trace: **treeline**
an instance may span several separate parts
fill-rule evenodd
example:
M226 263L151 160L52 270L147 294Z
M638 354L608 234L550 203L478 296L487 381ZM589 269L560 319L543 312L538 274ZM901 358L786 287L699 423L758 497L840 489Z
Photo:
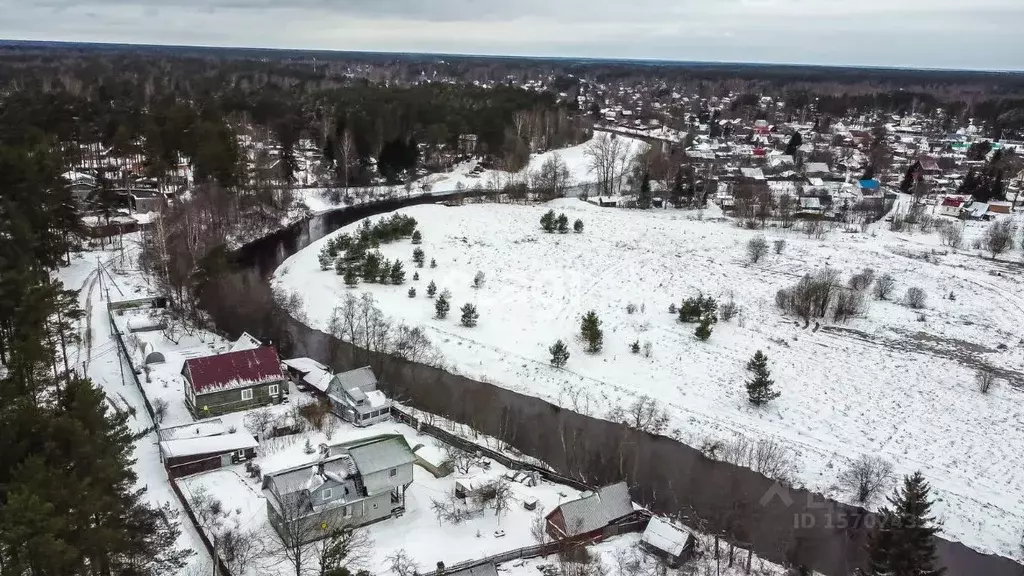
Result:
M179 534L174 509L150 507L133 468L134 436L127 426L131 414L109 412L103 392L79 372L72 355L78 344L78 323L83 317L77 290L69 290L50 276L57 267L67 263L75 245L77 220L64 187L58 184L60 160L45 147L0 144L0 407L0 573L30 576L121 574L153 575L176 573L193 552L174 548Z

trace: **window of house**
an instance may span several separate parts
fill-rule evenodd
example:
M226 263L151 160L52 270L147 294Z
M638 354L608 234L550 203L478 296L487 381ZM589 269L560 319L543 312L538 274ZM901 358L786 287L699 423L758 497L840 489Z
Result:
M350 491L348 487L346 485L344 488L344 495L346 495L346 496L350 494Z
M397 476L397 468L393 468L389 470L389 477L393 477Z
M351 507L349 506L344 506L342 509L343 517L347 518L351 517L352 513Z
M322 490L322 498L323 500L327 500L331 499L333 491L333 490L329 488Z
M242 390L241 391L241 399L244 401L248 400L252 400L253 396L253 392L252 389L244 389Z
M241 450L237 450L235 453L237 458L240 459L244 459L245 457L245 451L246 450L242 449Z
M376 509L378 508L378 503L374 502L376 503L373 503L373 508Z
M279 385L275 384L269 386L269 395L274 396L278 395L279 391Z

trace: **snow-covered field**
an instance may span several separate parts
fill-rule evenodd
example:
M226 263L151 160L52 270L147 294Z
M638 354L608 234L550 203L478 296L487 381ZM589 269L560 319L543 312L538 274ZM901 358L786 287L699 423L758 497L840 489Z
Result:
M384 257L403 259L408 277L405 286L362 285L349 290L333 270L321 272L316 258L324 238L282 264L274 282L303 296L310 324L325 329L334 306L348 290L372 293L383 311L398 320L424 326L449 365L461 373L599 416L644 394L656 398L669 414L674 435L697 447L706 439L777 437L799 455L799 481L843 500L852 497L835 488L839 472L861 454L880 455L891 461L899 474L921 469L933 486L945 535L979 548L1017 557L1024 520L1024 408L1020 391L1004 382L988 395L979 394L972 380L980 362L1020 373L1024 367L1021 344L1024 301L1017 264L1019 251L993 261L968 248L953 254L941 246L937 235L896 235L877 225L868 233L831 231L822 240L796 232L767 231L767 240L785 239L785 250L751 266L746 259L746 241L762 233L743 230L709 210L702 214L672 210L632 211L600 208L570 199L542 206L474 205L455 207L428 205L402 210L418 220L427 260L437 259L438 268L414 268L409 240L381 246ZM775 291L826 265L841 270L844 279L866 267L896 276L898 301L909 286L924 288L929 296L923 315L896 302L871 301L867 315L837 328L814 329L781 314L774 304ZM732 322L719 322L709 342L696 341L693 324L680 324L667 308L700 290L724 300L734 298L742 312ZM745 363L758 348L766 352L781 397L761 410L749 406L744 393ZM582 314L594 309L603 321L604 351L591 357L576 339ZM583 234L544 234L538 218L549 208L585 222ZM452 310L447 320L434 319L434 302L424 294L430 280L452 293ZM563 370L550 367L547 349L558 337L568 342L572 356ZM475 304L481 316L477 328L461 327L458 309L467 301ZM651 342L652 357L631 354L628 345ZM971 223L966 231L967 247L983 228ZM471 285L478 270L488 279L479 290ZM418 288L415 300L406 296L410 285Z

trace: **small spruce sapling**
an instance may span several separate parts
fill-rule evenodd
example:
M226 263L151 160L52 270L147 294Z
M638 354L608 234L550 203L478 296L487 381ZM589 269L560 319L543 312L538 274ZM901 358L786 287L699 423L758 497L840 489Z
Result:
M411 239L413 244L420 244L422 241L422 236L421 231L417 230L412 233Z
M427 293L428 297L432 298L435 296L437 289L436 285L432 279L428 284L427 289Z
M437 268L437 265L436 260L432 258L430 264L430 268Z
M563 213L557 217L557 228L558 232L564 234L569 231L569 221L567 216Z
M397 285L404 283L405 279L405 272L400 260L396 259L392 264L390 268L389 275L391 283Z
M639 354L640 350L640 345L639 340L637 340L630 344L630 349L631 353L635 354Z
M542 229L546 232L550 233L554 231L556 227L556 218L555 214L553 210L550 210L541 217L540 222Z
M425 258L425 254L422 248L418 247L413 250L413 259L417 266L418 267L422 268Z
M474 277L473 283L473 287L477 289L481 288L485 282L485 274L481 271L477 271Z
M435 303L435 315L437 319L446 319L450 308L450 304L448 299L443 292L437 299Z
M349 287L356 286L359 280L354 266L350 266L345 269L343 276L344 283Z
M712 333L713 316L704 315L695 329L695 336L701 341L707 341L710 337Z
M419 274L418 272L414 272L413 279L414 281L418 281L420 278Z
M581 337L587 345L587 352L594 354L600 352L603 346L603 332L600 328L601 322L595 311L591 310L585 314L581 322Z
M747 365L747 369L753 373L753 378L745 382L746 386L749 402L755 406L761 406L779 397L780 393L773 389L774 382L770 377L770 371L768 367L768 357L759 349Z
M475 327L479 316L475 306L470 303L466 303L461 309L462 314L461 319L461 324L465 327Z
M570 354L564 342L560 338L548 349L551 355L550 363L557 368L561 368L565 366L570 356Z
M584 229L584 224L582 220L581 219L577 219L574 223L573 228L575 233L582 233Z
M415 287L410 287L409 291L408 292L408 297L411 298L415 298L416 296L416 291Z

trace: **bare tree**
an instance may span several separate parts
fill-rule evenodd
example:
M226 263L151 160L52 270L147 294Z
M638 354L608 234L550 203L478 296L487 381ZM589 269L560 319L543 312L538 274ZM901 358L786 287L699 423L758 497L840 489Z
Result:
M453 470L461 474L468 474L475 461L475 456L469 452L461 448L446 444L441 446L445 454L445 460L451 463Z
M498 524L500 526L501 515L509 510L511 505L511 489L507 480L503 478L497 481L494 486L494 493L491 505L495 512Z
M166 416L167 411L169 407L169 403L164 398L156 398L153 404L153 419L156 424L159 424L163 422Z
M867 505L876 497L886 491L893 478L893 471L891 463L879 457L863 455L842 472L839 477L840 486L854 495L856 502L862 505Z
M530 174L530 186L537 195L539 200L544 201L565 196L568 189L572 184L571 174L566 163L556 152L549 155L539 169Z
M895 289L895 280L891 274L884 274L878 278L875 283L874 293L876 298L880 300L887 300Z
M546 523L546 519L541 509L538 509L531 520L530 531L532 538L539 544L543 544L547 541Z
M926 293L921 287L911 287L906 290L905 301L910 308L917 309L924 308L926 301Z
M983 237L983 244L986 250L991 253L993 259L998 255L1006 251L1012 245L1016 230L1012 220L1006 218L992 223L986 230Z
M248 412L243 419L243 424L247 431L256 439L262 441L265 437L274 421L274 413L267 407L261 407Z
M996 380L996 373L991 367L983 367L978 370L975 375L975 380L979 390L983 394L987 394L995 384Z
M591 171L596 176L599 195L609 196L614 194L620 189L628 158L628 149L622 138L618 138L613 134L600 133L595 135L592 141L584 150L584 156L588 159Z
M351 573L358 569L367 566L372 558L373 542L368 533L350 526L345 526L330 531L326 537L311 543L312 554L317 561L318 572L317 576L324 576L342 568L349 568Z
M336 527L336 522L330 511L310 512L307 501L297 498L275 498L268 508L273 537L268 547L268 555L278 563L287 565L294 576L307 576L318 573L319 565L326 559L330 561L340 561L349 556L356 559L365 558L372 544L368 537L349 526Z
M769 247L766 240L762 235L749 240L747 244L747 252L750 262L756 264L762 257L768 253Z
M413 576L418 573L419 567L417 563L409 557L404 548L398 550L386 557L387 567L397 576Z
M708 457L750 468L755 471L784 484L791 484L796 476L797 468L793 452L772 438L761 438L756 441L752 441L743 436L731 442L706 442L705 453Z
M653 434L660 434L664 432L667 426L669 419L667 412L659 407L659 402L647 395L643 395L636 399L625 409L618 405L609 412L608 419L625 425L635 429Z
M228 530L218 539L226 566L232 574L244 575L249 567L260 561L267 553L266 541L264 532L258 528Z

